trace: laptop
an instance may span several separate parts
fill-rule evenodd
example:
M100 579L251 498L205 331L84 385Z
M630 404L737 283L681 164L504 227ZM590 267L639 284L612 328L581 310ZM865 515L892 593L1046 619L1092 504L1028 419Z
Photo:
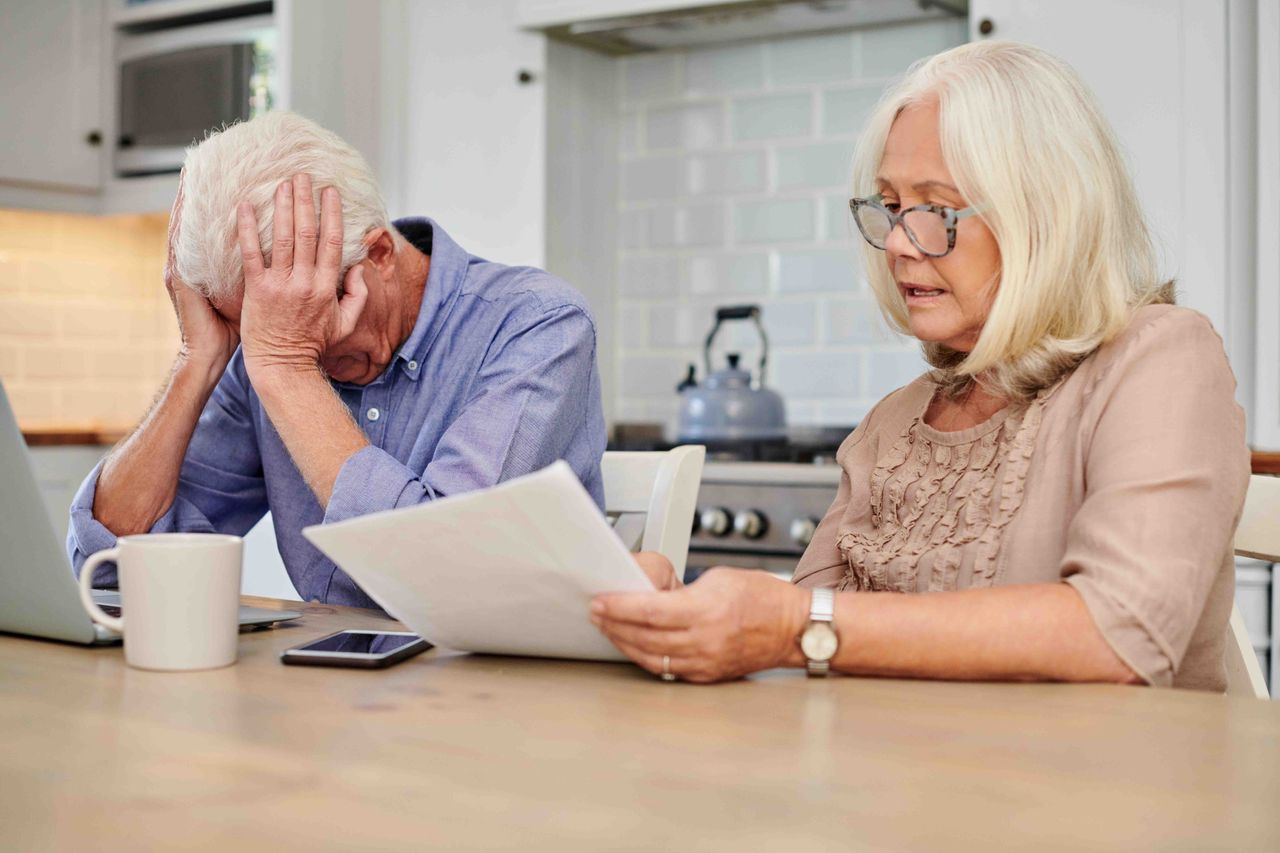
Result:
M0 631L86 644L118 643L120 635L93 622L83 608L70 562L41 498L30 455L15 418L2 382L0 382ZM302 613L241 606L240 621L242 628L266 627L300 617ZM94 596L110 613L121 606L117 591L96 590Z

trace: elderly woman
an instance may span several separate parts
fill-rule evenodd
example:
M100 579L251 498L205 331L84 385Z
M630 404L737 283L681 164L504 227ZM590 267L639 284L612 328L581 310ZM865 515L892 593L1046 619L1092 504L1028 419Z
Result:
M641 563L665 592L601 595L592 604L593 620L620 649L651 672L696 681L716 681L772 667L938 679L1105 681L1223 690L1223 649L1234 589L1231 542L1249 476L1244 421L1221 340L1203 315L1173 305L1172 286L1157 279L1150 236L1115 141L1093 98L1070 68L1036 48L990 41L962 46L919 64L885 96L865 129L855 159L853 215L866 241L870 283L891 325L918 338L933 370L882 399L838 450L843 475L837 496L788 585L760 572L716 569L682 589L658 555L642 555Z

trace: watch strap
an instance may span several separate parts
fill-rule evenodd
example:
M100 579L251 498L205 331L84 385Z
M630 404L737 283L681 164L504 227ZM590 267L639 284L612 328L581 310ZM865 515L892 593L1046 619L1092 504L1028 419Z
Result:
M813 589L811 598L810 621L832 622L834 618L834 609L835 595L832 589L824 587Z
M806 667L808 676L824 677L828 675L830 671L830 666L829 661L822 661L808 660Z
M812 590L809 620L806 630L815 623L832 623L834 619L834 611L835 595L833 590L829 588L816 588ZM824 677L830 673L830 661L810 659L806 654L806 669L809 676Z

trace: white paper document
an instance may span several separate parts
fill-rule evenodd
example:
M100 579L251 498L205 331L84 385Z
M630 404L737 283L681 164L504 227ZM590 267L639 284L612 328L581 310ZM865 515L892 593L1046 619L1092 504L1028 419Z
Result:
M464 651L579 659L624 660L624 656L588 621L590 599L600 592L653 590L652 586L569 467L562 460L538 472L480 491L303 530L304 536L345 571L390 614L433 643Z

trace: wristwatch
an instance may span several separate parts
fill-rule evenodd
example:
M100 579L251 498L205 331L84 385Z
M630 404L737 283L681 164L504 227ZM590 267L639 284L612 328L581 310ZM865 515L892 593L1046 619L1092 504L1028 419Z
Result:
M834 656L839 646L839 638L833 627L835 592L828 588L814 588L812 594L809 621L799 638L800 648L807 661L807 671L810 676L826 676L830 669L830 661Z

